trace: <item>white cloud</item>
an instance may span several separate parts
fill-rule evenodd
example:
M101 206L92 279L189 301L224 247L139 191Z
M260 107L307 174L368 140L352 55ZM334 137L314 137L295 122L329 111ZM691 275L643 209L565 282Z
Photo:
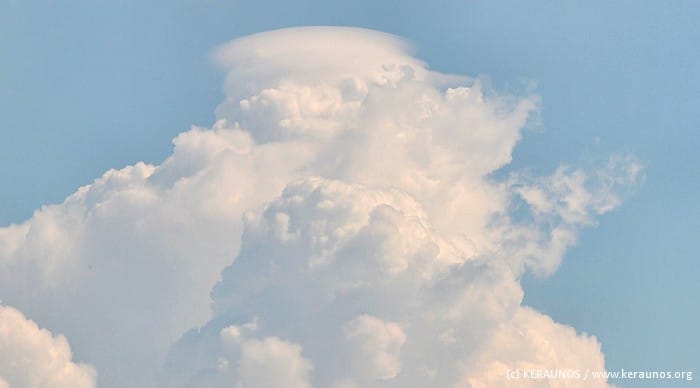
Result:
M134 386L149 386L171 343L187 329L205 322L209 315L209 293L222 268L229 263L238 248L244 211L259 206L277 193L288 180L286 174L297 166L291 160L299 157L299 150L290 145L264 145L251 147L250 137L242 131L217 129L207 130L195 128L175 138L174 154L160 166L154 166L141 163L118 170L110 170L90 185L81 188L61 204L43 207L26 223L1 230L1 245L4 249L0 258L0 294L5 301L19 307L46 326L64 333L73 339L77 354L104 370L101 375L106 386L122 386L125 374Z
M461 383L474 388L508 386L516 385L520 387L540 387L546 383L558 387L608 387L607 382L599 379L584 380L586 371L605 371L604 358L600 350L600 345L595 338L585 335L578 335L572 328L556 323L546 316L529 308L521 308L511 321L499 327L478 352L479 356L465 367ZM553 374L558 373L561 377L548 382L541 378L525 378L524 371L548 371ZM519 371L519 381L504 382L507 371Z
M215 363L203 364L203 368L193 375L188 376L187 387L194 387L276 387L307 388L311 387L309 380L310 373L314 368L314 364L303 356L301 345L272 336L262 337L257 336L258 324L256 318L254 320L239 326L231 325L220 330L218 335L212 335L210 345L214 345L206 350L211 361L215 359ZM179 371L170 371L161 382L163 386L174 386ZM196 352L189 353L193 349L188 349L188 354L183 357L189 358L188 367L197 362L192 362Z
M282 377L295 386L450 386L464 381L465 372L497 386L495 374L472 374L476 362L489 370L519 362L542 364L561 362L559 349L576 348L595 366L603 361L594 341L521 306L523 292L518 280L524 271L552 274L581 228L595 224L595 217L619 205L623 189L637 182L642 170L632 158L612 158L609 165L588 171L562 167L546 178L517 173L504 180L493 180L492 173L508 164L529 116L539 106L538 96L500 96L476 79L439 74L411 55L405 42L387 34L351 28L303 28L270 32L240 39L216 49L215 58L227 69L226 100L216 109L217 121L212 128L194 128L174 138L174 153L160 165L139 164L108 172L61 203L43 207L24 223L0 229L0 296L51 329L68 335L78 356L98 366L102 386L186 386L276 386ZM522 359L512 360L503 352L502 336L523 349ZM542 352L530 338L550 339L555 352ZM529 338L511 336L517 326L534 330ZM529 216L514 216L518 206Z
M269 337L262 340L248 340L243 343L241 349L241 357L236 371L237 387L279 387L302 388L310 387L308 380L308 374L313 368L312 363L302 357L300 346L274 337Z
M399 325L393 322L387 322L377 318L362 314L345 325L345 335L352 353L351 360L359 374L368 374L375 379L388 380L397 376L401 370L400 350L406 339L405 334Z
M90 388L96 386L96 372L92 366L85 364L73 362L71 350L66 338L61 335L54 335L45 329L40 328L15 308L0 305L0 387L53 388Z
M204 327L185 336L170 356L166 374L179 374L179 379L171 380L163 386L186 386L192 377L213 369L218 356L216 341L222 336L229 339L242 337L241 322L253 320L260 336L277 336L298 344L315 367L312 376L315 387L341 384L374 387L453 386L469 379L495 386L503 365L511 365L550 368L564 364L603 369L603 357L596 341L521 305L523 293L508 256L466 257L430 226L420 205L398 190L383 191L319 178L310 178L290 184L279 199L272 201L260 214L248 214L240 253L213 291L215 317ZM209 359L193 364L192 354L209 352ZM528 329L529 337L512 334ZM284 214L284 227L280 229L279 214ZM502 386L510 384L502 374ZM510 352L515 345L519 350L517 355ZM403 265L386 265L397 261Z

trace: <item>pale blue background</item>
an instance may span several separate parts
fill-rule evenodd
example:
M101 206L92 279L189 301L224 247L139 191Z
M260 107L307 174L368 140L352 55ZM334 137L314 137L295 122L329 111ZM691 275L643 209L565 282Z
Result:
M525 83L534 80L543 99L542 129L528 134L516 152L514 167L529 166L544 174L563 161L582 166L616 152L634 152L647 167L647 182L615 212L602 218L599 228L586 231L557 274L549 280L526 278L526 303L601 339L609 368L691 370L700 373L700 337L698 333L700 280L698 265L700 167L700 2L648 2L626 1L563 2L373 1L171 1L0 1L0 225L23 220L43 204L56 202L108 169L140 161L159 162L170 153L172 136L194 124L211 125L215 106L221 99L222 74L207 61L211 47L236 37L265 30L298 25L346 25L367 27L405 36L416 43L418 54L439 71L489 76L497 90L522 91ZM694 386L696 382L655 382L648 386ZM616 381L619 386L644 386L639 382Z

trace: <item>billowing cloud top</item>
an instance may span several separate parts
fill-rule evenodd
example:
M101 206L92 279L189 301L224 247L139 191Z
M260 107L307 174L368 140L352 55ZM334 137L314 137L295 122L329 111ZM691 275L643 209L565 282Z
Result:
M523 172L496 181L491 174L508 164L529 116L539 105L537 96L503 96L485 88L478 79L438 74L410 55L410 46L395 36L361 29L318 27L273 31L239 39L218 48L214 57L228 72L225 86L226 100L216 109L217 121L211 128L194 128L175 137L173 154L158 166L142 163L107 172L57 205L45 206L24 223L0 229L0 298L43 326L68 336L76 358L96 366L101 387L414 387L437 386L496 387L509 385L504 372L510 368L605 368L597 339L577 332L521 304L523 292L518 279L528 270L541 274L553 274L581 227L595 225L595 217L619 205L621 190L639 182L642 167L631 157L612 156L607 164L588 171L562 166L549 176L535 177ZM61 346L61 361L87 386L94 385L93 367L73 363L64 336L56 340L32 326L12 307L2 318L30 334L49 338L32 344L50 353L52 347ZM21 377L11 363L0 363L0 383ZM7 346L25 346L16 340Z

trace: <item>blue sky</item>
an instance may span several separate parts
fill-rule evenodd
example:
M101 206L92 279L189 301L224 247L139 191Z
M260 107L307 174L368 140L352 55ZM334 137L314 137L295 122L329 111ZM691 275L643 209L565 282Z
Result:
M545 174L560 163L589 166L613 153L633 153L645 166L647 181L626 198L625 204L602 217L597 228L585 230L553 278L525 276L525 302L576 328L599 337L609 368L693 370L700 359L700 336L697 332L700 286L696 244L699 228L700 147L700 71L700 4L689 2L643 4L636 2L398 2L275 2L199 1L31 2L7 0L0 2L0 125L4 141L0 142L0 224L21 223L43 204L57 203L110 168L119 168L142 160L158 164L172 152L171 138L194 124L208 126L214 122L213 108L223 99L221 84L225 74L209 60L212 48L231 39L258 32L290 26L333 25L365 27L399 35L414 42L418 55L439 72L486 76L497 90L519 94L531 88L542 97L541 124L527 130L508 170L526 167Z

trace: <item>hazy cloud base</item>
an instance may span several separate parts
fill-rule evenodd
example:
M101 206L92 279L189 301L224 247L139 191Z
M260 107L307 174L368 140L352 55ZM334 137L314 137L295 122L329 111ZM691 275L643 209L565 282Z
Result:
M505 96L485 89L478 79L436 73L410 54L410 46L394 36L363 29L318 27L273 31L236 40L217 49L215 59L228 70L225 101L216 109L217 121L212 128L194 128L175 137L173 154L160 165L139 164L108 172L58 205L43 206L26 223L0 228L0 345L0 386L81 387L98 386L181 387L506 387L505 370L512 368L605 368L598 341L521 304L523 293L519 280L523 273L553 274L581 227L595 225L595 217L618 206L621 193L642 179L641 167L632 157L616 156L598 168L589 171L563 166L544 178L521 172L496 181L491 174L508 164L529 116L538 109L538 96ZM66 338L38 328L35 322L70 339L75 358L95 366L73 362ZM577 386L578 380L552 382L552 386ZM31 383L40 369L42 382Z

